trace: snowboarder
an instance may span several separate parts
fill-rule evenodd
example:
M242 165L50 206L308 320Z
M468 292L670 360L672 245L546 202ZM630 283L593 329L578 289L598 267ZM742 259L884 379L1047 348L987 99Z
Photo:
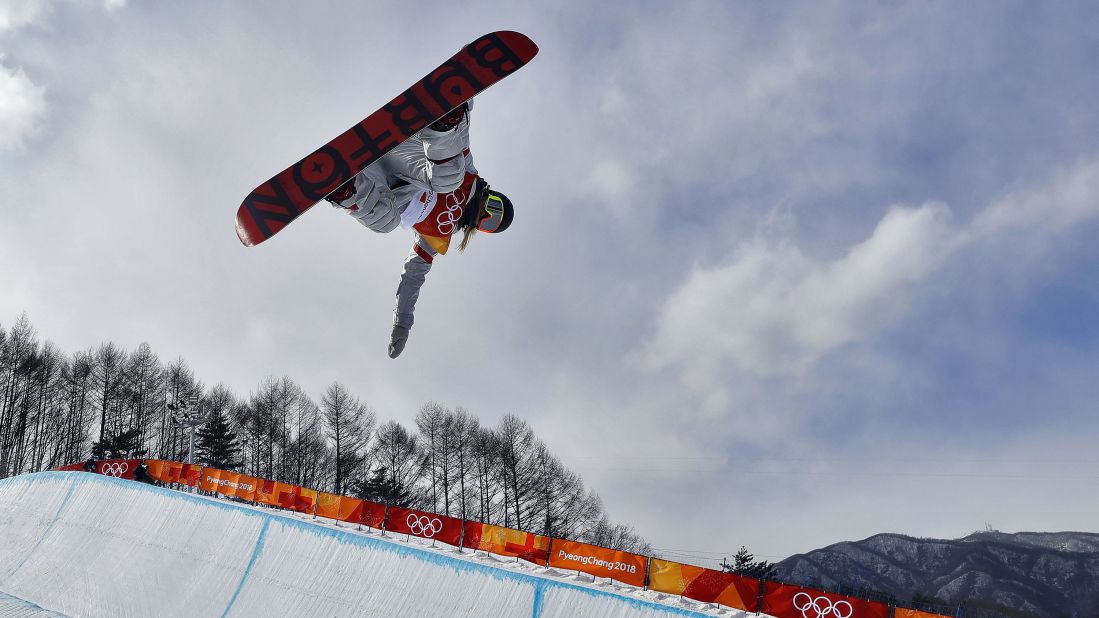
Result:
M403 351L413 324L413 314L420 290L436 255L447 253L452 235L460 230L462 234L458 251L464 251L472 235L478 230L490 233L503 232L511 223L514 214L511 201L501 193L491 189L475 168L469 146L470 100L410 138L362 171L326 199L336 207L341 208L374 232L387 233L399 226L415 231L416 239L406 260L397 292L393 326L387 353L394 359Z
M152 480L149 475L148 468L145 461L141 460L139 464L135 469L134 474L134 480L139 482L152 484Z

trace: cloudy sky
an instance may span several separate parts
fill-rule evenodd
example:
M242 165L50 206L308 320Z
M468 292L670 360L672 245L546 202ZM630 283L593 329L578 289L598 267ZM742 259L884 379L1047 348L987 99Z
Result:
M43 336L70 352L111 340L131 350L146 340L165 361L183 356L207 385L223 381L245 396L267 376L291 375L316 399L331 381L343 381L385 419L408 421L427 400L464 406L491 424L506 412L518 414L603 497L613 519L629 523L668 556L704 565L745 545L759 556L776 558L884 531L953 539L989 525L1005 531L1096 530L1099 435L1099 159L1099 9L1090 2L864 3L651 2L435 3L331 1L291 2L0 0L0 324L10 325L24 310ZM377 236L328 206L318 206L270 242L246 250L234 236L233 215L247 191L383 104L469 40L496 28L524 31L542 47L532 64L477 99L472 147L481 172L518 204L515 224L505 235L475 238L467 252L439 258L424 289L407 351L395 362L385 355L394 293L411 238L403 232Z

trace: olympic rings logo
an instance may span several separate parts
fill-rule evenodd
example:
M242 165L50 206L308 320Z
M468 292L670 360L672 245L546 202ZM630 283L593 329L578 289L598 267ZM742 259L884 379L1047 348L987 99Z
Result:
M117 477L121 477L129 471L129 464L126 462L108 462L101 465L101 474Z
M409 514L406 519L406 523L411 533L421 537L431 538L442 530L443 524L439 518L431 518L425 515L418 516L414 514Z
M457 222L460 221L462 213L462 207L466 199L465 193L460 191L455 191L445 195L445 210L439 212L436 218L436 221L440 232L449 236L454 232Z
M793 607L801 612L804 618L824 618L830 615L834 618L851 618L854 610L852 605L846 601L833 601L827 597L821 596L814 598L806 592L798 592L793 599ZM812 609L812 614L808 613Z

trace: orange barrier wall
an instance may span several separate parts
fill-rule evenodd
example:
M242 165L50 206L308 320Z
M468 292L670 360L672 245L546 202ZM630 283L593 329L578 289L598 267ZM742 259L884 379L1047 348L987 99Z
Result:
M765 583L761 612L780 618L804 618L804 616L856 616L860 618L890 618L890 609L888 605L802 587L772 582Z
M296 486L281 482L263 479L258 479L254 500L259 503L290 509L296 507Z
M661 592L678 595L705 602L714 602L734 608L754 612L758 603L759 580L738 575L670 561L653 558L649 560L649 588Z
M360 519L361 524L377 529L383 528L385 522L387 510L387 506L383 504L365 500L362 500L362 513Z
M293 502L294 506L287 507L299 512L308 513L312 513L320 492L316 490L306 488L294 485L292 489Z
M462 547L481 550L499 555L516 557L543 566L548 564L551 537L543 536L503 527L471 521L466 521Z
M894 610L894 618L948 618L948 617L938 614L920 611L918 610L896 607Z
M600 577L610 578L642 588L645 583L646 557L583 543L555 539L552 546L549 565L554 567L584 572Z
M134 472L142 460L136 459L113 459L111 460L101 460L96 462L96 472L103 475L118 477L130 480L134 480Z
M228 471L211 468L204 468L202 474L201 489L204 491L213 492L250 501L254 499L259 479L250 476Z
M462 520L442 515L421 511L396 507L389 507L386 519L385 530L397 533L408 534L424 538L428 538L459 547L463 528Z
M166 483L177 483L200 487L206 491L348 522L441 541L445 543L523 559L536 564L577 571L614 579L638 587L645 586L648 565L649 588L659 592L678 595L704 602L713 602L744 611L768 613L779 618L803 618L807 615L843 618L890 618L890 607L884 604L803 587L773 582L764 583L762 598L758 596L759 580L681 563L642 556L588 544L551 538L508 528L346 497L224 470L165 460L147 459L146 463L150 478ZM96 472L132 480L140 459L96 461ZM943 615L896 607L892 618L950 618ZM83 471L85 463L75 463L55 469L69 471Z
M319 492L315 514L318 516L358 524L361 519L363 511L363 501L358 499L324 492Z

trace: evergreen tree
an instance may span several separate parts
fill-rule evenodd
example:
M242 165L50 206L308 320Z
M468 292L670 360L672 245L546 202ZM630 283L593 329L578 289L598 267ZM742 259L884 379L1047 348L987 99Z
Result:
M411 492L391 474L386 466L380 466L373 470L369 478L358 484L356 494L359 498L399 507L409 507L412 501Z
M146 453L140 440L140 433L138 429L132 429L111 437L106 437L99 441L93 443L91 453L93 459L126 459L143 457Z
M746 547L742 546L734 557L731 564L725 559L722 560L721 567L723 571L734 573L745 576L764 580L773 579L777 573L777 568L775 564L766 560L760 561L756 561L753 554L747 551Z
M207 421L196 433L196 458L199 463L221 469L233 470L241 466L240 454L241 448L225 414L220 409L216 409Z

